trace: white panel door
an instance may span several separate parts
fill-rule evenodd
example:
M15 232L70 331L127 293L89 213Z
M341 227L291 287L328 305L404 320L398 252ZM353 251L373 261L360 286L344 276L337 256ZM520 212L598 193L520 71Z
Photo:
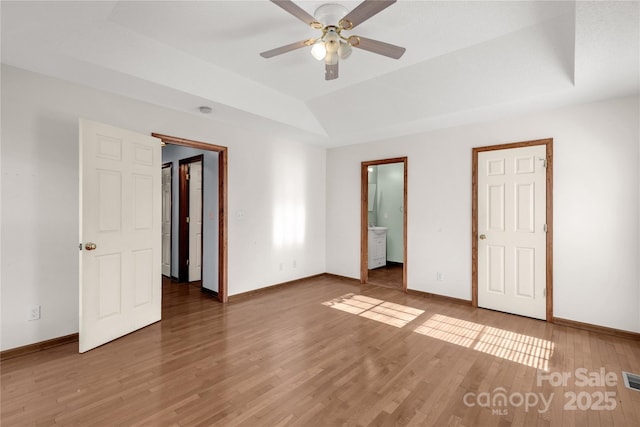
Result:
M201 280L202 274L202 161L189 163L189 238L188 281L196 281Z
M545 163L546 145L478 152L478 306L482 307L540 319L546 319L546 173Z
M160 143L158 139L87 120L80 119L80 172L80 236L81 242L79 282L79 352L84 352L160 320L161 316L161 162Z
M172 240L171 227L172 223L171 219L172 199L172 167L170 165L162 168L162 252L162 274L168 277L171 276L171 248Z

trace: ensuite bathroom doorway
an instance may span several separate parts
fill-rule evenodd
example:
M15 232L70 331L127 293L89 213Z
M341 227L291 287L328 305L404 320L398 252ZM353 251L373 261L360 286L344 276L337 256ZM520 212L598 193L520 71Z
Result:
M361 162L361 283L387 287L406 291L407 248L407 157Z

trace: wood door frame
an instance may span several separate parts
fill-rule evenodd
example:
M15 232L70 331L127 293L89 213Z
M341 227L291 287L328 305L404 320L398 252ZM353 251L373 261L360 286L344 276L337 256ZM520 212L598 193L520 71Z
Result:
M173 162L162 163L162 169L169 168L170 170L170 199L169 204L170 202L169 210L170 214L169 216L170 228L169 226L170 232L170 240L169 244L170 256L170 263L169 278L173 277L172 276L173 262L173 228Z
M159 138L165 143L189 147L209 151L213 151L218 153L218 290L217 295L220 302L224 303L228 302L228 191L228 147L217 145L156 133L152 133L152 136Z
M179 211L178 215L179 227L179 247L178 245L179 259L178 265L179 269L179 280L185 282L189 282L189 263L190 255L189 251L190 243L190 225L187 219L190 215L190 181L187 177L190 171L190 165L193 163L201 162L203 172L204 170L204 155L200 154L187 158L179 160ZM202 181L201 184L201 217L204 221L203 211L204 213L204 181L201 176ZM201 228L200 232L201 238L201 248L204 246L202 229L203 225L201 222ZM202 271L202 251L200 262Z
M553 322L553 138L546 139L534 140L521 142L473 148L472 153L473 158L472 163L472 302L472 307L478 307L478 154L481 152L546 145L546 222L547 226L546 241L546 322Z
M361 284L366 284L368 280L368 167L396 163L403 163L404 169L403 211L403 269L402 288L403 292L407 293L407 256L408 216L407 210L408 202L408 157L400 157L369 161L365 161L361 163L361 231L360 280Z

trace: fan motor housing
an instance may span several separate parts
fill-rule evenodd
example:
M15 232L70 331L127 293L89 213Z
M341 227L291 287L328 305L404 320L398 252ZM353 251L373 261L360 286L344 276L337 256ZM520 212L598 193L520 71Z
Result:
M322 5L315 10L314 16L318 21L326 26L329 25L336 25L347 15L348 11L343 5L330 3Z

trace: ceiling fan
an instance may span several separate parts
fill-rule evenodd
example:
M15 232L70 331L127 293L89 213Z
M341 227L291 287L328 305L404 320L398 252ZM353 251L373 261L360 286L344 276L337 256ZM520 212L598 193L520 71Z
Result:
M316 59L325 61L325 80L333 80L338 78L338 65L339 59L346 59L351 53L351 48L354 47L392 58L399 59L405 52L405 48L379 41L355 35L345 36L342 32L351 30L373 16L396 2L398 0L365 0L350 12L343 6L336 4L325 4L316 9L315 18L290 0L270 0L275 4L313 28L322 31L321 37L309 39L293 43L260 53L262 57L269 58L301 48L311 46L311 53Z

